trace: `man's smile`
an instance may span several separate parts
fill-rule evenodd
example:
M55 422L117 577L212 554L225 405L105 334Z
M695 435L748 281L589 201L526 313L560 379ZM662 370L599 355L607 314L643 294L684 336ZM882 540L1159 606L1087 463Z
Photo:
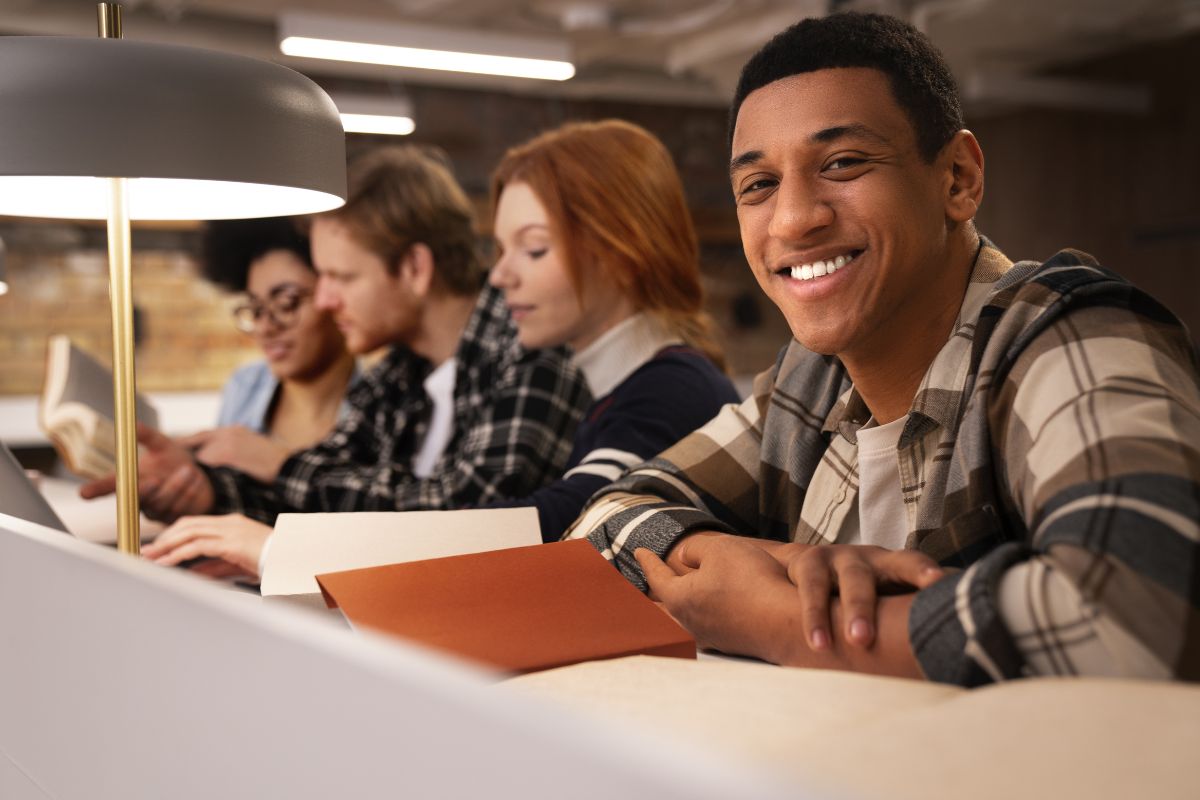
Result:
M774 270L775 274L801 281L807 281L833 274L849 264L858 256L865 251L861 249L852 249L843 253L819 259L814 259L808 262L786 264Z

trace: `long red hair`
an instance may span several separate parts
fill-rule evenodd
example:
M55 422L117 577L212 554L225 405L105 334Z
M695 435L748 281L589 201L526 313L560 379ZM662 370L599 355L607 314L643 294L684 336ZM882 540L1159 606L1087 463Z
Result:
M648 131L622 120L568 123L509 150L494 172L491 189L493 215L505 185L522 182L530 187L546 209L552 233L559 244L569 277L579 293L583 271L601 270L638 309L656 316L666 327L723 368L724 357L712 333L712 323L703 309L703 295L698 264L698 243L678 174L666 147Z

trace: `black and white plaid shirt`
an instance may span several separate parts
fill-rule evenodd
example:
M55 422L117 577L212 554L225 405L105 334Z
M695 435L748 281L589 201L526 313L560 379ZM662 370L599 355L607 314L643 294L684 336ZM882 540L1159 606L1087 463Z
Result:
M415 477L412 462L428 431L432 405L422 386L431 365L405 348L395 347L378 366L360 378L348 395L349 410L332 433L320 444L292 455L282 467L276 480L269 486L230 468L206 468L218 499L210 513L238 512L270 524L281 512L443 509L471 506L526 495L561 475L570 452L575 428L591 399L583 378L562 350L528 351L520 347L501 294L485 286L456 351L453 435L429 478Z

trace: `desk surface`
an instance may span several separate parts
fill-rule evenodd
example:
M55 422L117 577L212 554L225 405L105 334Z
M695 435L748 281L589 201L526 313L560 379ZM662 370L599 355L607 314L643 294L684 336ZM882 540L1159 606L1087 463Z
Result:
M755 764L810 790L825 788L831 797L909 800L970 797L974 800L1007 800L1022 797L1076 797L1105 800L1147 796L1193 800L1197 795L1193 750L1200 739L1200 687L1185 683L1094 678L1032 678L970 690L916 681L729 661L696 661L641 656L617 660L591 662L514 678L500 685L499 691L536 696L660 738L683 741Z
M67 479L48 476L42 476L36 481L43 495L66 526L76 537L87 541L104 544L115 544L117 540L116 529L116 496L112 495L89 501L81 498L78 493L80 483ZM152 540L165 527L160 523L153 521L142 515L140 528L142 541Z

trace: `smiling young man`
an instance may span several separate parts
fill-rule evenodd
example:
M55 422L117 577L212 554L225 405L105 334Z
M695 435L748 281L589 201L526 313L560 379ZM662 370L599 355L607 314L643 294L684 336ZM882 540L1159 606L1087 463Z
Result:
M795 337L772 369L757 379L753 396L596 496L567 536L589 538L633 581L659 598L704 644L781 663L905 675L970 685L1037 673L1200 678L1196 579L1200 534L1200 400L1195 357L1186 331L1161 305L1077 251L1062 251L1046 263L1010 262L972 223L983 194L983 152L963 124L953 80L943 59L925 37L895 18L841 14L802 22L771 40L745 67L731 112L731 179L747 260L763 290L783 311Z
M443 162L418 148L396 147L367 152L349 165L349 196L345 207L316 218L311 231L313 259L319 275L314 304L332 315L353 353L389 348L379 365L362 376L347 397L349 409L329 437L315 446L242 471L226 467L200 467L188 452L156 432L142 429L139 492L146 513L170 521L187 514L142 550L146 556L168 565L204 556L218 560L203 567L216 574L245 573L257 576L274 517L282 511L410 510L455 508L526 496L560 475L570 453L574 430L591 398L583 378L562 349L527 350L521 347L501 294L485 285L486 272L477 255L470 203ZM112 491L112 478L85 486L85 497Z

